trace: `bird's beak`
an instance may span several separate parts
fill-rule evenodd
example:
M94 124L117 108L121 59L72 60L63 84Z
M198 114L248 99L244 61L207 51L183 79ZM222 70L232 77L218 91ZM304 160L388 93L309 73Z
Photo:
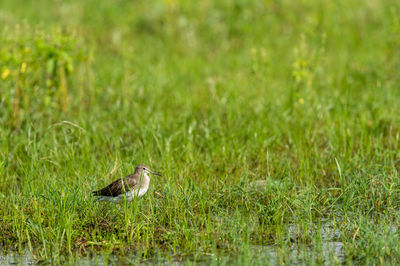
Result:
M150 173L158 176L160 176L162 175L151 171L149 171Z

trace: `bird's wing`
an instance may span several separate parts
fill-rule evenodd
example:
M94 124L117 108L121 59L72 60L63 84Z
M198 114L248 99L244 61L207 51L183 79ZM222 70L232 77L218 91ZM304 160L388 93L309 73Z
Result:
M137 184L137 180L132 178L129 178L133 175L129 175L125 177L126 178L116 180L106 187L100 190L91 192L96 196L116 196L134 189L134 188Z

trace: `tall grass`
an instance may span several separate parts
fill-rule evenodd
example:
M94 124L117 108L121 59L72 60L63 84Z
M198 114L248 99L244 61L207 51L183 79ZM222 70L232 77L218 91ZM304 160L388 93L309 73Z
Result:
M31 249L36 259L62 259L69 255L98 253L135 254L148 258L160 256L192 256L196 258L217 253L215 263L230 263L229 255L239 263L257 263L249 256L256 247L268 245L276 251L278 263L290 262L293 242L312 255L303 257L304 262L320 263L323 245L317 225L329 221L338 231L344 247L346 261L378 263L399 261L398 243L400 181L398 172L399 150L399 87L400 5L395 1L263 1L203 1L199 3L172 1L37 1L29 3L5 0L0 5L1 40L0 53L0 236L6 248ZM137 163L145 163L164 176L152 178L149 192L141 199L119 207L111 204L94 202L89 192L132 172Z

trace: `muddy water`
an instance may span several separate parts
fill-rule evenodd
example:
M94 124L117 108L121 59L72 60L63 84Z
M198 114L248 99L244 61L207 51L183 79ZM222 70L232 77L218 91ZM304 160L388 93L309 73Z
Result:
M320 235L319 239L314 241L310 244L300 244L295 240L302 236L295 225L289 226L289 237L292 243L288 248L281 249L277 246L267 245L251 245L245 246L241 254L234 256L223 256L217 257L212 254L203 255L200 259L188 258L160 257L144 261L140 261L144 264L181 265L191 262L202 265L207 265L213 262L218 262L221 264L246 264L261 265L270 264L275 265L283 262L290 264L307 264L307 262L316 262L327 265L340 264L345 263L345 257L344 246L340 239L341 237L339 232L327 223L319 229ZM126 265L139 263L134 255L128 256L109 255L98 255L76 258L67 259L67 264L82 265L97 265L122 264ZM30 265L38 262L27 249L20 253L16 252L5 252L0 246L0 265ZM315 235L315 230L316 226L312 225L306 235ZM50 263L53 261L42 261Z
M16 252L5 252L0 246L0 265L30 265L35 263L35 261L32 255L28 250L24 250L24 251L20 253Z
M222 257L215 260L212 255L205 256L201 261L197 260L193 261L192 258L168 259L154 259L142 261L141 265L185 265L189 262L195 262L199 265L208 265L214 261L223 262L220 264L242 264L243 261L250 261L255 265L260 265L271 264L275 265L281 262L292 264L303 264L312 261L318 261L326 265L343 264L345 261L344 251L342 242L326 242L322 244L321 251L317 251L307 246L294 246L284 255L285 259L282 260L282 255L276 247L270 246L256 246L258 245L249 246L251 253L251 259L242 257L242 255L231 257ZM72 258L65 262L76 265L98 265L121 264L125 265L134 264L138 262L134 256L129 256L121 257L113 255L96 255L90 257ZM0 265L30 265L38 263L28 250L21 253L14 252L0 253ZM55 262L53 261L38 261L45 264ZM250 256L248 254L243 256Z

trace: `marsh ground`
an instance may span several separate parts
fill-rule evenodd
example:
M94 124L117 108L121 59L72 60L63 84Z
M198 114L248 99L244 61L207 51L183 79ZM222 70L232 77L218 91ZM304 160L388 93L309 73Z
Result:
M323 256L326 247L323 228L328 223L335 233L329 241L340 243L340 255L330 251L332 262L363 263L399 262L400 194L399 162L400 106L400 1L241 1L93 1L29 1L3 0L0 4L0 236L4 250L31 250L34 260L57 260L93 254L133 255L138 259L149 259L161 256L200 258L207 256L238 258L237 262L250 262L254 253L276 254L276 263L289 263L301 256L304 263L331 262ZM162 178L153 178L149 192L140 200L119 208L111 204L93 202L91 191L131 172L137 163L144 163L163 174ZM293 247L302 247L307 256L293 255Z

